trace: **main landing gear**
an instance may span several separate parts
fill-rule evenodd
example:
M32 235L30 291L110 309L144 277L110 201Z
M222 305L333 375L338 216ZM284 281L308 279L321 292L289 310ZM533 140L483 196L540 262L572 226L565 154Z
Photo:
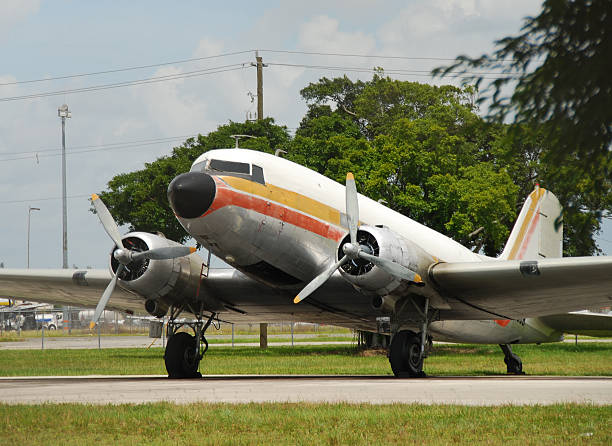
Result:
M198 370L201 359L208 349L208 343L205 336L206 331L217 314L211 313L206 322L203 321L202 311L195 312L197 319L195 322L175 322L176 319L182 311L183 307L178 308L172 307L170 319L167 330L168 340L164 356L166 369L170 378L201 378L202 376ZM188 325L194 332L194 335L184 332L177 332L180 328Z
M504 361L507 366L507 373L521 375L525 374L522 369L522 362L519 356L512 352L511 346L508 344L499 344L505 356Z
M422 318L422 331L418 334L409 330L393 330L393 334L388 355L390 364L393 372L396 377L425 377L426 375L423 369L423 363L431 346L431 338L427 334L428 325L432 321L428 315L429 300L426 298L422 310L415 302L411 301Z
M421 336L409 330L403 330L396 333L392 339L389 351L389 361L393 372L396 377L425 377L426 375L423 371L423 363L426 355L421 352Z

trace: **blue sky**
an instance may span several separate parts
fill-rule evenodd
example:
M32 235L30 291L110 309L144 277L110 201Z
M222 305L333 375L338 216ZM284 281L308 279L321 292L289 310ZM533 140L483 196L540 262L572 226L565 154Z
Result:
M518 31L525 16L538 13L540 3L529 0L502 3L497 0L433 0L391 1L375 0L288 2L198 2L129 1L7 0L0 2L0 85L0 98L4 98L175 74L232 64L246 64L235 71L153 84L16 101L0 101L0 232L2 236L0 259L8 267L26 267L26 223L29 205L42 209L32 215L31 246L31 267L61 267L61 208L60 157L45 149L58 149L62 141L57 107L66 102L74 114L67 124L67 151L83 146L104 145L209 132L229 120L243 121L247 112L255 110L246 93L255 91L255 71L248 64L255 59L252 52L200 61L101 75L27 84L9 84L22 81L160 63L256 49L415 57L453 58L462 53L477 55L491 50L493 40ZM144 163L166 154L181 139L117 150L102 150L68 155L68 203L69 265L106 267L111 244L90 208L87 195L104 189L108 181L116 174L142 168ZM329 71L272 65L264 71L265 114L294 129L306 110L298 90L323 76L341 75L343 71ZM410 60L380 60L287 54L262 51L264 62L373 68L428 70L442 62ZM612 222L608 220L601 246L612 254ZM413 75L400 78L405 80L432 81L426 77ZM5 161L12 156L27 159Z

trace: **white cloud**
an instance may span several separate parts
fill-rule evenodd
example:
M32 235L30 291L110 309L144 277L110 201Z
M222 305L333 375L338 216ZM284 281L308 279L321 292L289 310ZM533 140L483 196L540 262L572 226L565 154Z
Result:
M0 3L0 39L14 27L18 25L23 19L30 15L38 12L40 5L40 0L3 0Z
M459 54L467 54L478 55L493 48L493 41L510 34L518 32L522 18L527 14L538 12L540 3L529 0L520 0L516 2L500 2L495 0L418 0L410 3L379 29L378 36L385 51L389 53L408 52L413 56L452 58Z
M300 27L299 36L299 43L302 48L309 51L338 52L356 52L360 54L367 54L373 51L376 47L376 43L373 36L360 31L354 32L346 32L340 30L340 22L336 19L323 15L314 18Z

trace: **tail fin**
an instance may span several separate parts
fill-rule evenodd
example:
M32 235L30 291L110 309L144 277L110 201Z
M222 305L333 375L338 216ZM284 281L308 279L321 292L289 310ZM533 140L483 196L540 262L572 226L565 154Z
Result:
M520 259L531 260L537 260L543 258L555 258L562 257L562 236L563 232L562 213L562 207L554 194L537 186L528 197L522 209L500 258L506 260Z

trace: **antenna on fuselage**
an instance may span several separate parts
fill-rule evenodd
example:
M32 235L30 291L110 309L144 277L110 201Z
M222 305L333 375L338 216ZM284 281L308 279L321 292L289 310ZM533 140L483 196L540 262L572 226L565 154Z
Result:
M239 148L239 139L242 138L256 138L255 136L239 134L235 134L237 135L228 135L231 137L235 139L235 148Z

